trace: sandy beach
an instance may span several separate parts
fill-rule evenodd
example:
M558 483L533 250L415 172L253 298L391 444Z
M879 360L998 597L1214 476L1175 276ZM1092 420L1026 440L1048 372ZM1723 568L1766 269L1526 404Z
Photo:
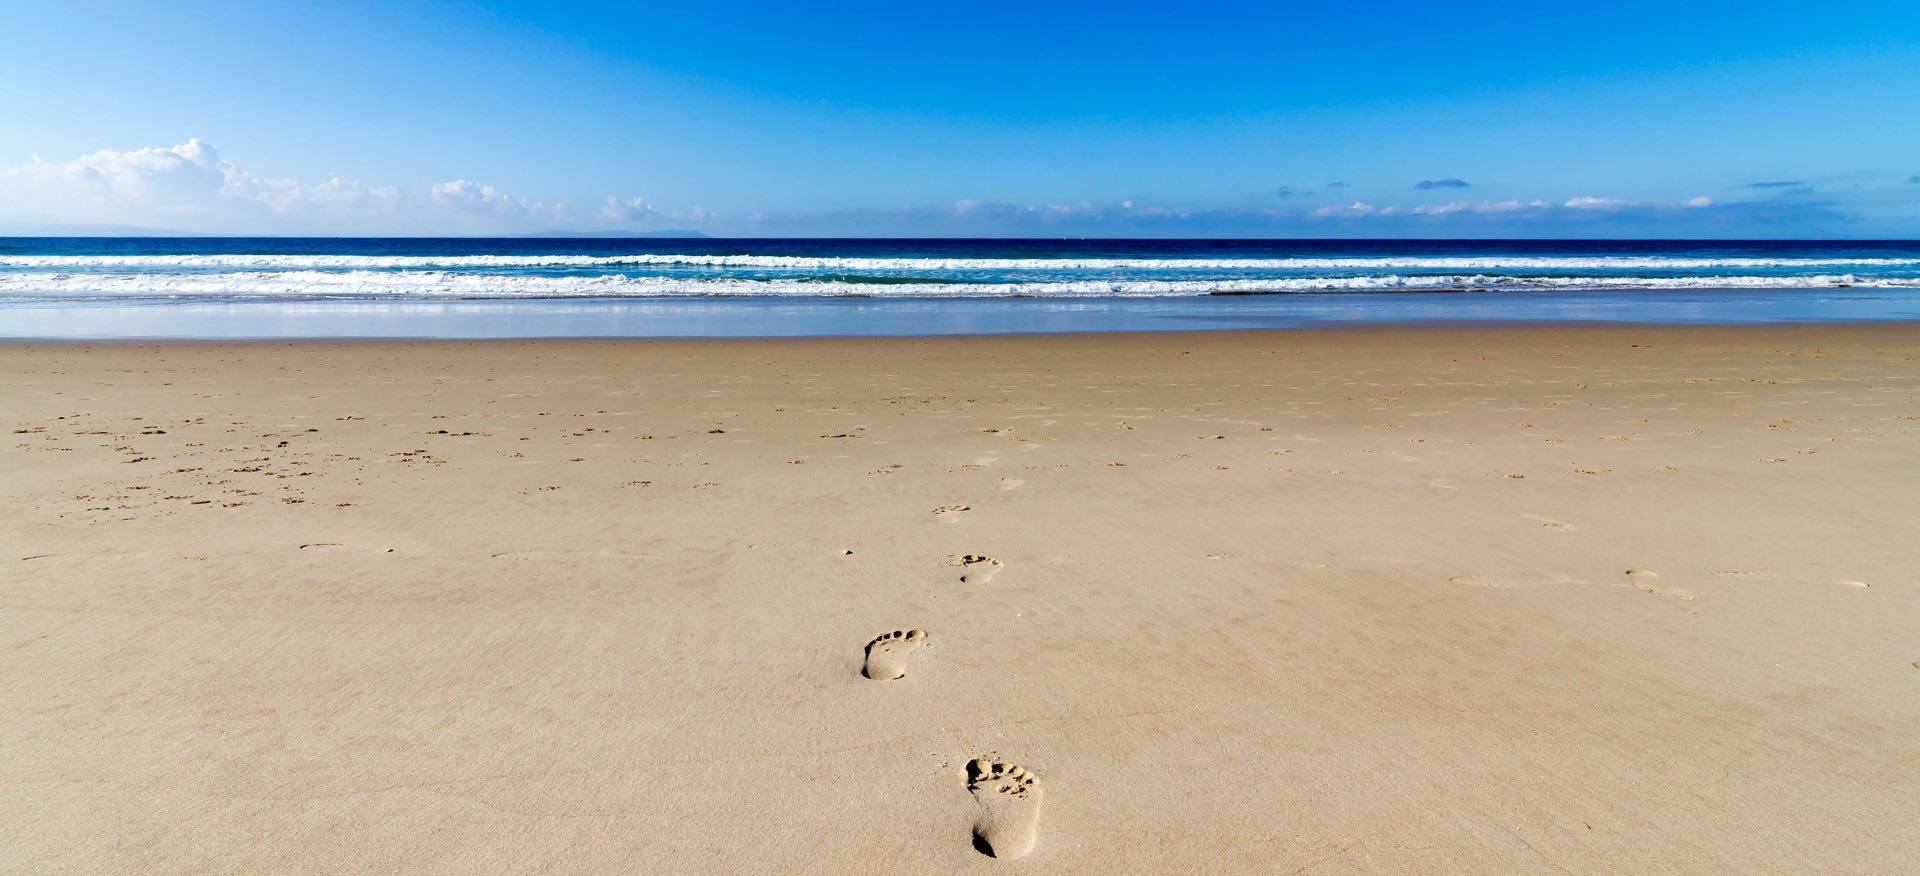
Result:
M1529 327L879 340L474 343L0 344L0 654L0 870L23 873L510 872L1273 872L1884 873L1911 870L1920 847L1920 325L1768 328Z

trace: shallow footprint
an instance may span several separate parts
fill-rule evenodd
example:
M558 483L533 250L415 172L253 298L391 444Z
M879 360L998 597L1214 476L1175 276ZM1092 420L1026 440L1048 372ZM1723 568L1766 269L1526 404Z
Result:
M1537 523L1543 528L1567 531L1576 528L1571 524L1537 514L1523 514L1521 518Z
M1727 577L1754 580L1763 580L1801 584L1826 584L1859 588L1866 588L1871 586L1864 582L1852 580L1819 580L1771 573L1744 571L1717 571L1712 574L1718 577Z
M1458 576L1448 579L1451 583L1468 586L1497 589L1507 589L1547 585L1585 584L1579 579L1563 575L1556 574L1549 576L1530 577L1522 576Z
M880 680L898 679L905 675L907 658L926 643L926 634L917 628L903 632L896 630L876 638L866 646L866 657L862 675L868 678Z
M1034 775L1021 767L1004 763L994 763L985 758L978 758L967 764L968 788L973 795L978 810L973 830L975 847L996 858L1008 859L1020 857L1030 852L1036 843L1039 808L1042 800L1042 789Z
M990 580L1003 565L1002 561L983 555L964 555L956 563L962 567L961 583L984 583Z
M1693 596L1689 591L1664 587L1655 582L1659 576L1657 572L1643 569L1629 569L1624 573L1628 580L1628 585L1646 593L1684 600L1692 600Z

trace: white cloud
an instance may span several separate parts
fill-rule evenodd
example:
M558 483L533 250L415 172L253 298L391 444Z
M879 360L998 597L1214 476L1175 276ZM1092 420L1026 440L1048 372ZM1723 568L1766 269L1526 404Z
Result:
M1405 214L1434 217L1461 214L1493 215L1530 211L1542 213L1556 209L1552 204L1540 199L1523 202L1516 199L1501 201L1454 201L1439 205L1421 205L1406 209L1394 206L1377 206L1359 201L1345 206L1322 206L1310 214L1316 217L1385 217ZM1600 211L1630 209L1668 209L1678 207L1697 208L1711 206L1715 202L1705 197L1696 197L1680 203L1636 201L1588 196L1570 198L1558 206L1561 210Z
M482 221L492 219L511 224L529 223L546 226L563 225L569 222L570 212L565 204L550 204L507 195L489 184L461 179L434 184L431 189L431 198L435 205Z
M1441 204L1418 205L1407 208L1389 205L1379 206L1364 202L1323 206L1312 211L1307 217L1317 219L1348 219L1402 217L1420 217L1434 221L1450 217L1449 221L1470 221L1466 216L1490 220L1559 221L1591 220L1605 217L1670 215L1682 210L1716 207L1716 202L1703 196L1677 202L1661 201L1638 201L1581 195L1556 204L1543 200L1466 201L1456 200Z
M886 209L853 209L836 212L750 212L729 217L719 230L763 236L848 235L1098 236L1112 234L1171 236L1316 236L1336 227L1387 234L1472 236L1496 230L1504 236L1602 236L1629 233L1652 236L1682 232L1692 236L1764 236L1795 223L1845 229L1849 217L1825 205L1768 201L1699 204L1698 200L1641 202L1588 196L1569 206L1562 200L1455 201L1420 206L1382 205L1366 202L1283 209L1264 207L1168 208L1142 204L1018 204L967 199ZM1618 204L1613 209L1598 209L1597 204Z
M636 196L623 200L608 195L600 211L600 217L610 222L623 223L650 219L656 212L654 207L646 203L643 198Z
M1400 208L1391 206L1379 207L1363 202L1357 201L1345 206L1324 206L1312 211L1314 217L1364 217L1397 215L1401 212Z
M1714 202L1710 197L1698 196L1678 203L1655 201L1638 201L1584 196L1568 200L1563 206L1572 209L1600 210L1641 209L1662 209L1679 207L1690 208L1700 208L1712 206Z
M1456 201L1436 206L1426 205L1415 207L1412 211L1415 215L1440 216L1457 213L1497 214L1529 209L1540 209L1548 206L1544 201L1536 201L1524 203L1517 200L1508 200L1497 202L1482 201L1475 203Z
M39 204L74 212L98 212L118 207L155 215L191 215L205 211L229 197L235 197L249 181L220 156L215 148L194 138L178 146L125 151L103 150L64 162L46 162L36 155L28 164L7 170L5 181L8 207L13 211Z
M1761 228L1774 216L1749 201L1720 203L1703 196L1677 201L1637 201L1586 195L1552 203L1540 200L1466 201L1404 206L1361 201L1307 208L1155 206L1135 199L1103 203L1014 203L968 200L885 209L762 211L717 219L700 209L670 209L636 196L607 196L575 212L566 202L533 200L466 177L410 186L366 185L337 177L314 183L254 173L235 164L209 143L196 138L174 146L121 150L105 149L68 160L48 161L38 158L0 172L0 231L39 226L108 224L236 234L507 234L538 230L672 228L792 233L899 233L903 228L926 232L1092 234L1114 231L1307 231L1328 221L1351 220L1430 229L1448 223L1598 225L1618 228L1630 223L1742 221ZM1846 218L1830 204L1800 203L1779 208L1813 216L1832 225Z
M389 187L367 188L335 178L310 187L293 180L257 176L222 158L216 147L196 138L176 146L121 151L106 149L63 162L47 162L36 156L28 164L10 169L0 179L6 213L16 220L72 223L179 224L197 230L241 222L255 223L306 214L329 216L362 210L390 214L399 202L399 190Z
M609 195L604 201L597 217L619 228L630 228L636 223L667 224L679 228L707 225L713 218L702 208L696 207L686 210L664 210L638 196L621 199Z
M467 209L492 207L511 203L511 200L490 185L460 179L436 184L431 189L432 197L440 203L449 204Z
M335 177L316 184L254 174L225 159L214 145L193 137L181 145L125 150L106 149L65 161L46 161L37 156L0 174L0 225L25 227L100 224L145 226L196 232L248 234L355 233L505 233L588 226L575 222L567 205L514 196L484 182L456 179L413 190L388 185L367 186ZM660 214L633 198L622 223ZM705 220L704 212L672 215L683 221Z

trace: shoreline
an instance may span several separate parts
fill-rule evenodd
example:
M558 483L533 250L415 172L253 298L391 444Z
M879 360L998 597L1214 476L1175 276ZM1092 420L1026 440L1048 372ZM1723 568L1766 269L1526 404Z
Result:
M1310 329L1338 326L1408 327L1422 325L1816 325L1920 322L1920 295L1903 290L1718 290L1710 292L1373 293L1167 298L957 298L936 300L839 298L597 298L203 303L189 302L23 304L0 307L0 335L8 339L86 340L401 339L907 337Z
M1577 334L1648 333L1690 338L1717 333L1779 334L1785 340L1811 332L1884 332L1894 337L1920 332L1920 319L1864 319L1807 322L1670 324L1589 320L1472 320L1324 323L1279 327L998 332L971 334L871 335L550 336L448 337L385 336L202 338L159 337L127 338L49 338L0 336L0 349L147 346L174 348L212 347L441 346L579 345L583 346L660 345L868 345L969 344L1089 340L1222 339L1241 341L1302 335L1355 336L1452 335L1513 333L1517 337L1558 333Z
M1037 833L1025 864L1068 872L1332 867L1375 871L1896 870L1920 855L1920 837L1893 814L1920 808L1916 553L1906 531L1920 514L1920 323L1732 327L1559 325L838 339L136 342L2 342L0 637L12 656L0 673L0 828L6 861L40 871L619 869L836 872L884 859L911 870L987 873L1010 865L976 851L977 784L1034 780Z

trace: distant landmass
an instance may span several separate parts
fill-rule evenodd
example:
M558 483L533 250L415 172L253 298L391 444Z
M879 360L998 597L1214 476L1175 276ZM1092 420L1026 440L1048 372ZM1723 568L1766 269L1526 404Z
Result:
M576 231L554 230L512 236L524 238L583 238L606 239L635 238L684 238L699 239L710 238L707 234L690 230L615 231Z

